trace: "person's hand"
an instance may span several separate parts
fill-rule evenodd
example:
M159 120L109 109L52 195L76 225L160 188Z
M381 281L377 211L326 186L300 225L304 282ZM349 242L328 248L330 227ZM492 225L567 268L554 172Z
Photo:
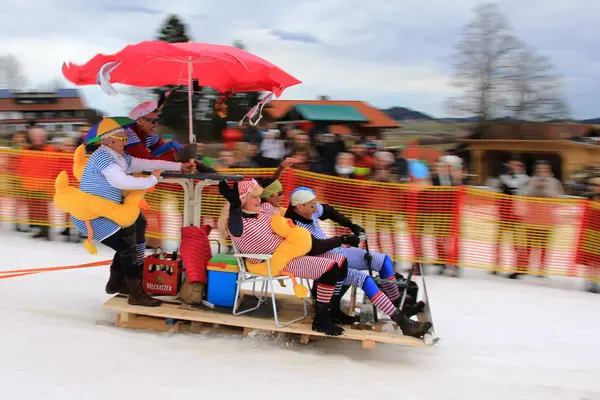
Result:
M356 224L353 224L350 229L353 233L355 235L358 237L361 233L365 233L366 232L365 229L360 226Z
M191 174L195 173L196 169L196 162L194 161L189 161L181 164L181 170L183 173L187 173Z
M296 163L298 162L298 160L292 157L287 157L281 164L283 168L288 168L292 166Z
M221 180L218 185L219 189L219 193L229 202L231 207L236 208L241 207L241 200L239 196L238 182L234 182L233 188L230 188L225 180Z
M349 245L353 247L358 247L360 243L360 240L358 236L354 234L343 234L345 235L341 235L342 243L344 245Z
M160 169L156 169L151 172L151 175L155 177L158 181L159 180L162 173L162 170Z

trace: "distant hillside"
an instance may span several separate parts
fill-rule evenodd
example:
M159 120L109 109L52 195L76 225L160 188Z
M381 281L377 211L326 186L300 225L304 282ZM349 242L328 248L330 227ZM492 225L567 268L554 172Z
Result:
M436 121L444 123L474 123L478 121L479 117L457 118L436 118L421 112L402 107L394 107L380 110L388 115L388 116L397 121ZM572 122L586 124L600 124L600 118L593 118L589 119L570 121L548 121L551 122ZM497 118L495 121L513 121L511 117Z
M392 108L381 110L393 119L397 121L414 120L426 120L431 121L436 119L423 113L402 107L392 107Z

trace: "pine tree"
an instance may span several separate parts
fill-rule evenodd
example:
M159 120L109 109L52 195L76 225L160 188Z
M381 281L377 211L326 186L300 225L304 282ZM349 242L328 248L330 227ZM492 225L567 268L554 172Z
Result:
M169 97L160 113L161 125L171 128L183 143L187 143L188 125L188 96L186 91L174 91ZM160 28L157 40L173 43L187 42L191 40L187 33L187 28L183 21L176 15L169 15ZM163 93L172 88L174 86L166 86L154 90L157 98ZM197 103L197 99L193 98L193 104L194 110Z

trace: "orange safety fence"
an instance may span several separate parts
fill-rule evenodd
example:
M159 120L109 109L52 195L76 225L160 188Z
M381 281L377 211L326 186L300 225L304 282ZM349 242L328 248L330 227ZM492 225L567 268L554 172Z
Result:
M284 187L283 206L287 206L291 191L300 186L309 186L315 191L320 202L330 204L367 230L370 249L390 255L395 261L453 265L464 267L507 272L578 277L600 282L600 204L581 199L516 197L470 187L418 187L411 185L372 182L334 177L290 168L284 174L281 180ZM70 154L0 149L0 221L32 225L42 225L62 228L72 226L66 216L52 205L54 177L62 170L71 171L72 161ZM179 241L182 223L184 198L181 186L171 183L160 183L155 191L146 195L150 210L143 212L148 222L147 237L163 241ZM202 193L201 223L215 227L224 202L216 186L205 187ZM222 170L228 174L241 174L248 178L270 176L275 169ZM330 221L322 221L322 227L328 236L348 231ZM216 228L210 237L228 245ZM77 184L71 174L71 184Z

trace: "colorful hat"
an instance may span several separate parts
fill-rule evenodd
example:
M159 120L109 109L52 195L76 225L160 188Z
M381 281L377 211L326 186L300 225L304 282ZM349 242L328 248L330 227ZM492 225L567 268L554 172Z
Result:
M238 183L238 189L241 201L243 199L250 193L258 186L259 186L258 182L254 179L250 179L252 180L243 181Z
M296 189L291 193L290 200L291 206L297 206L295 205L305 204L311 201L317 197L313 190L307 187L300 187Z
M105 117L97 124L92 127L88 132L84 140L84 144L89 144L94 143L100 140L108 133L115 130L120 128L124 128L129 126L135 124L135 121L126 117Z

